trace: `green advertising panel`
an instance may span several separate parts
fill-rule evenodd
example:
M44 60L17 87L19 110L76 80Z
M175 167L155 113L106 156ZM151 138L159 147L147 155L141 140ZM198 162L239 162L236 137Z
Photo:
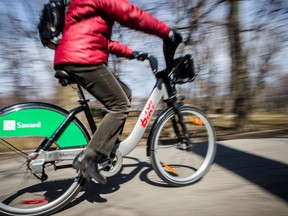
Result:
M62 114L49 109L41 108L23 108L25 109L14 110L1 115L0 118L0 138L26 137L50 137L59 126L65 119L65 115ZM64 132L61 136L56 143L62 148L82 146L87 144L87 140L85 136L76 124L73 121Z

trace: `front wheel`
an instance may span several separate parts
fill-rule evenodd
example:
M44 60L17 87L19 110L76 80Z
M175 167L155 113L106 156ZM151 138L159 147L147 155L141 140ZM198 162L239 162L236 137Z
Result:
M179 117L172 108L165 111L155 122L152 129L153 131L150 138L151 145L150 150L150 159L153 167L158 176L164 181L170 185L175 186L185 186L194 183L205 175L209 169L214 159L216 150L216 137L214 129L209 119L201 111L196 108L188 106L182 106L178 109L180 110L180 115L185 126L184 129ZM184 132L186 129L186 137Z

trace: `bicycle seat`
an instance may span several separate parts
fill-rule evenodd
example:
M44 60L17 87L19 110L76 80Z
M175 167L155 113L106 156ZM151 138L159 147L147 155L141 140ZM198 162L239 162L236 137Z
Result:
M54 73L54 77L58 79L60 84L63 86L66 86L70 84L76 84L76 81L74 80L73 79L66 71L62 70L56 70L55 75Z

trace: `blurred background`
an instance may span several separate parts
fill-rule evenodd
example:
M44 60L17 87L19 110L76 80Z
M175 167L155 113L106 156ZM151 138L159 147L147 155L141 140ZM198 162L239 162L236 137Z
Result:
M130 1L180 31L187 40L187 45L181 45L176 55L193 54L197 76L194 82L178 86L178 91L186 97L186 102L202 108L209 114L218 130L250 131L257 130L287 128L288 122L288 78L287 74L288 62L288 0L283 0L180 0L132 0ZM53 64L53 51L43 47L38 37L37 26L41 9L48 0L1 0L0 17L0 109L11 104L26 101L39 101L53 103L68 109L76 105L77 101L77 96L72 87L61 87L54 77ZM155 83L155 79L149 68L149 63L117 58L110 56L109 66L132 90L133 96L132 105L134 110L138 110L142 106ZM117 40L129 46L134 50L148 52L158 58L160 70L165 68L161 39L125 28L115 24L112 40ZM95 109L102 106L89 96L92 101L91 105Z

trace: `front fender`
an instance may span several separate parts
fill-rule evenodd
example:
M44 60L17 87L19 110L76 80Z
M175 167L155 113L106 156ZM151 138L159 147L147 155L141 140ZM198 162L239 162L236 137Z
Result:
M149 135L147 139L146 152L147 157L151 156L150 155L150 153L151 147L152 139L155 129L159 124L164 117L165 115L166 117L166 113L171 112L169 111L173 110L173 107L168 107L166 108L159 113L157 118L155 120L150 130L150 131Z

